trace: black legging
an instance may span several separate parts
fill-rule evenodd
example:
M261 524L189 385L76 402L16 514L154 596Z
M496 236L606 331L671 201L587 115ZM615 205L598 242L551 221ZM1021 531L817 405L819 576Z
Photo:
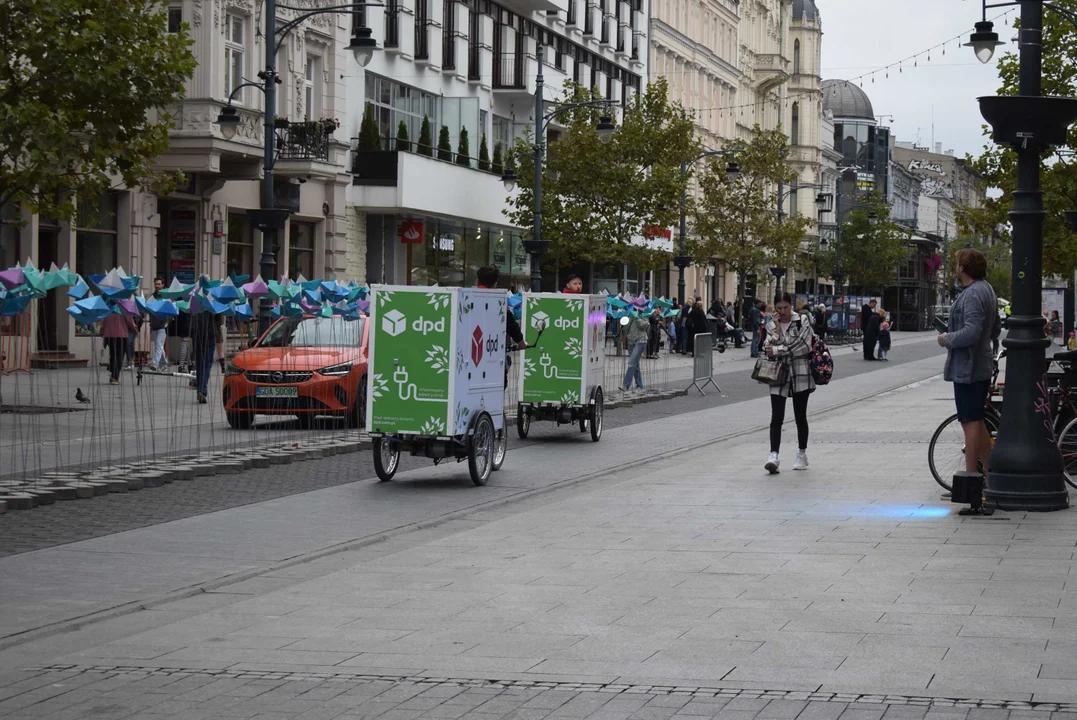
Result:
M807 449L809 430L807 416L807 407L810 390L792 394L794 414L798 436L799 448L802 452ZM772 414L770 429L771 452L778 452L780 448L782 427L785 419L786 402L787 398L783 396L771 394Z
M109 362L108 366L111 380L118 380L120 376L128 342L127 337L119 338L110 338L105 338L106 345L109 350Z

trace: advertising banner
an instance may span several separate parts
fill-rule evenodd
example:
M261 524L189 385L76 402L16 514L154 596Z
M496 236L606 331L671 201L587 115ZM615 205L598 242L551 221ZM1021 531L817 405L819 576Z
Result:
M451 356L455 343L452 309L453 290L436 288L374 287L371 293L369 346L371 361L368 395L367 429L372 432L391 433L413 433L444 436L448 433L451 420L451 380L454 360Z
M521 401L527 403L582 404L584 400L587 361L586 335L591 329L587 315L586 296L558 295L527 295L524 300L522 316L525 338L532 342L543 322L546 326L537 348L526 352L521 377Z

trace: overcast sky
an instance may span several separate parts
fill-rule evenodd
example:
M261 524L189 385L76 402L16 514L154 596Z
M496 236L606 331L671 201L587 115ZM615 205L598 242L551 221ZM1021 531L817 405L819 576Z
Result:
M951 41L944 56L940 50L932 50L930 63L922 54L917 68L910 60L902 72L892 67L887 80L885 71L876 73L874 85L869 77L863 79L863 89L871 99L876 115L894 115L879 122L890 126L899 141L915 141L924 146L932 145L932 123L935 140L961 157L966 153L979 154L987 140L981 132L982 119L975 99L981 95L995 95L1000 84L994 61L986 65L979 64L971 50ZM823 22L823 79L848 79L898 61L961 34L963 44L981 16L981 0L816 0ZM1011 14L1004 20L996 20L996 31L1007 44L1014 34ZM1006 9L995 9L988 17L1001 14Z

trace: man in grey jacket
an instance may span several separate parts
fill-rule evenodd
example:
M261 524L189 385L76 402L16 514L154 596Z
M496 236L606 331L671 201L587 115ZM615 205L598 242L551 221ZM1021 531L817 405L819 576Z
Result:
M987 271L987 259L980 251L966 248L957 254L958 278L963 289L952 307L946 333L938 335L938 344L948 350L943 379L953 383L957 415L965 436L965 471L976 472L981 469L986 474L988 470L988 458L991 450L990 435L985 423L985 404L993 371L992 339L997 319L997 302L994 290L984 279Z

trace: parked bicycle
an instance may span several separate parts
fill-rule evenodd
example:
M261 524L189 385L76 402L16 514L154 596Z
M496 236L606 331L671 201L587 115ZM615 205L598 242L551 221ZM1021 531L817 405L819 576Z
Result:
M1063 372L1046 374L1047 394L1056 442L1063 456L1065 481L1077 490L1077 351L1066 351L1055 354L1048 361L1054 363ZM964 470L964 433L955 413L942 422L932 437L929 448L929 466L936 482L948 491L952 490L951 481L955 473ZM1007 355L1004 350L995 360L988 396L985 402L985 421L994 447L1000 423L1003 404L1004 383L998 383L999 361Z

